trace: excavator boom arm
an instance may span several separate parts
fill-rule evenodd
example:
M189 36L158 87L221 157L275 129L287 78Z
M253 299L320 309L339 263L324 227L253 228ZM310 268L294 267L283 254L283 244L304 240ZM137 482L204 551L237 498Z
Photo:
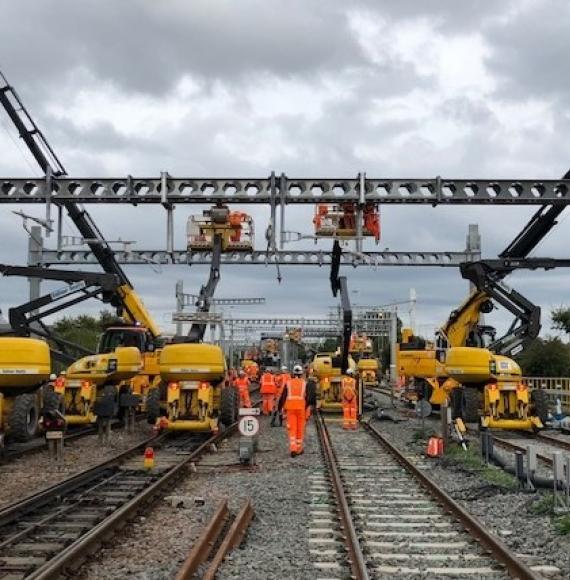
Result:
M350 342L352 334L352 310L348 291L347 280L345 276L339 276L342 251L339 243L336 239L333 246L330 280L333 296L336 296L340 292L342 314L343 318L342 323L341 369L343 375L349 367L349 356Z
M197 302L197 311L203 313L209 312L214 294L220 278L220 273L221 257L223 246L223 239L221 234L216 233L213 237L212 244L212 261L210 267L210 272L208 281L205 285L201 287L200 293ZM192 324L188 336L189 342L198 342L203 339L207 326L207 322L196 322Z
M122 319L127 323L138 324L147 328L154 338L160 336L160 331L153 318L147 310L137 294L125 273L118 263L111 248L87 211L76 203L69 201L62 201L61 203L106 274L113 275L118 279L120 286L113 303L121 312ZM0 71L0 80L2 84L0 88L0 102L36 161L47 177L56 178L67 174L66 170L27 110L12 86ZM47 279L50 275L38 276Z

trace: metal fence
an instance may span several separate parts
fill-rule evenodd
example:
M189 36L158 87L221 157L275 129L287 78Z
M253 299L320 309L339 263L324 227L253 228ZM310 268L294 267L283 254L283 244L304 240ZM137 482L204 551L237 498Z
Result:
M523 377L522 381L529 386L530 389L540 389L545 392L552 407L556 404L556 400L560 399L563 408L566 412L570 412L570 377Z

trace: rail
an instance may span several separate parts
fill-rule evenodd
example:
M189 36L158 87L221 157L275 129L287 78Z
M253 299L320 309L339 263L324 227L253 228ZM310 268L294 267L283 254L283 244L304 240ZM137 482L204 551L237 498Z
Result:
M559 450L570 451L570 440L564 440L547 434L542 432L539 432L531 436L529 436L528 443L530 445L536 442L551 446ZM523 445L519 442L515 442L505 438L494 435L493 440L496 445L513 452L527 453L527 445ZM539 451L536 454L537 459L549 466L553 466L553 461L552 457Z
M368 423L364 422L362 424L376 439L398 462L405 470L412 475L445 510L457 519L470 534L492 554L495 559L505 567L511 576L520 580L538 580L539 576L532 571L528 566L519 560L515 554L511 552L507 546L488 531L480 521L470 514L443 490L440 486L413 463L395 446L389 441L373 426Z
M121 494L119 480L123 476L131 480L135 477L133 470L118 470L119 465L150 444L155 446L171 439L170 434L165 433L150 438L100 464L7 507L0 511L0 547L12 545L20 536L31 532L39 526L43 520L65 517L65 513L79 505L89 504L89 494L106 493L103 486L110 486L112 494ZM46 556L46 561L37 565L26 566L26 579L45 580L61 576L95 550L97 546L120 529L145 506L153 502L157 495L183 475L186 468L200 457L213 444L233 434L237 428L237 422L196 446L196 441L192 440L192 447L182 453L178 453L179 438L172 438L175 461L153 475L139 470L141 479L145 473L149 474L134 495L122 500L113 512L94 523L92 527L80 535L63 549ZM10 533L11 526L29 513L41 518L40 523L33 523L22 532ZM48 509L47 515L41 515L41 509ZM128 480L125 485L132 488L132 484ZM0 575L3 566L0 560ZM65 496L69 496L66 504Z
M221 536L230 519L230 514L227 499L221 501L210 521L200 535L177 574L175 580L191 580L197 573L200 567L208 561L215 545L219 543L219 547L206 570L201 577L205 580L213 580L226 555L240 544L254 515L253 507L251 500L247 500L235 518L222 540Z
M337 502L342 526L345 535L348 552L353 575L356 580L369 580L369 575L365 558L360 545L348 502L344 489L342 478L338 468L336 458L324 420L319 412L316 416L316 423L319 439L327 467L331 476L335 498Z

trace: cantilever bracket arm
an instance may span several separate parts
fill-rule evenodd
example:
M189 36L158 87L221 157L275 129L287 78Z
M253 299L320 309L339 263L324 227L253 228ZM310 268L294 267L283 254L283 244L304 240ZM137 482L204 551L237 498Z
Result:
M199 296L197 302L197 312L207 313L210 309L214 294L220 278L220 268L223 240L221 234L215 234L213 238L212 259L210 267L210 272L208 281L205 285L201 287ZM196 322L191 327L188 333L187 342L198 342L202 340L207 327L208 322Z
M331 270L330 275L331 289L334 297L336 297L340 288L340 280L339 276L341 260L342 256L342 250L339 242L335 239L331 256Z

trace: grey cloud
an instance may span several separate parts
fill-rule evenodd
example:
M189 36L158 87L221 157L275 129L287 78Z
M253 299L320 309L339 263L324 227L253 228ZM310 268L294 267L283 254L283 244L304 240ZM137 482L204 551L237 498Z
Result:
M526 7L506 23L494 23L484 33L493 50L488 62L491 69L501 81L501 93L514 100L531 96L552 100L561 99L568 105L569 90L567 80L567 69L566 56L570 50L570 39L568 35L568 24L570 16L570 5L562 0L547 0L542 2L528 3Z
M429 136L420 132L426 119L412 117L398 120L384 118L377 104L388 98L405 100L414 88L433 95L432 79L417 76L412 66L398 61L378 65L366 60L346 24L346 4L292 1L284 11L274 3L241 3L218 12L211 3L33 1L7 3L0 26L1 63L73 175L109 175L108 156L116 156L120 174L155 175L166 169L174 175L266 175L273 169L295 176L351 176L364 169L370 176L521 177L560 177L569 159L560 142L569 129L563 106L554 106L555 134L545 128L511 132L501 125L491 106L495 95L485 100L470 94L441 100L433 110L435 128ZM543 86L556 93L566 90L545 65L564 47L565 34L533 13L541 42L539 48L517 29L528 16L493 25L498 10L495 2L455 2L421 3L403 0L396 2L354 2L350 8L367 8L394 23L427 15L440 35L480 31L493 50L489 63L512 103L524 105L532 75L545 75ZM205 119L190 113L175 127L160 128L150 137L125 137L106 121L88 129L50 115L50 105L59 103L65 93L97 91L107 83L117 88L117 99L144 92L162 99L185 73L200 79L200 98L214 98L217 81L231 94L232 106ZM468 223L479 222L486 256L492 256L505 247L534 210L527 208L449 208L383 207L383 247L395 250L462 250ZM466 285L455 269L347 269L356 303L386 303L406 296L409 286L418 289L420 322L436 326L465 295ZM285 279L281 286L276 285L274 268L224 268L218 295L267 295L269 302L265 311L277 314L324 313L338 302L330 294L327 269L283 267ZM320 82L327 74L354 89L326 103L318 117L287 113L262 118L247 99L245 89L282 79L303 82L319 95L327 90ZM107 238L136 239L138 249L164 247L164 212L160 208L90 207ZM206 268L165 267L160 275L148 267L131 267L127 272L163 327L174 305L174 279L185 277L187 290L197 292L207 275ZM565 271L547 278L538 273L513 277L513 285L546 307L565 295ZM0 214L3 240L0 261L25 262L25 237L4 206ZM0 302L5 306L21 302L26 282L0 279ZM566 228L560 227L536 254L564 255L567 245ZM310 231L311 211L289 207L287 229ZM185 217L200 210L184 206L176 209L176 245L183 248ZM437 120L452 122L464 129L464 136L449 138L439 131ZM27 166L0 158L2 174L29 173ZM265 227L268 211L254 208L259 238ZM241 144L231 155L220 144L221 137ZM491 315L504 327L510 318L499 310ZM263 160L254 159L252 148L263 148ZM42 210L26 206L23 210L40 215ZM512 53L502 49L509 45L517 48ZM547 4L554 10L561 2ZM372 122L372 110L380 113ZM99 310L95 302L87 308Z
M227 2L214 4L208 0L155 2L151 0L102 1L98 2L66 0L54 4L46 0L26 0L5 6L0 31L6 59L13 69L26 70L27 74L17 79L19 84L36 88L61 81L63 75L78 68L86 68L98 78L128 90L156 94L165 93L185 73L208 79L223 78L228 81L237 78L245 72L270 70L282 75L311 73L321 68L332 69L360 59L360 50L347 29L344 14L336 5L296 0L288 3L286 9L276 0L261 3L250 0L234 3ZM37 50L28 50L26 44L32 39Z

